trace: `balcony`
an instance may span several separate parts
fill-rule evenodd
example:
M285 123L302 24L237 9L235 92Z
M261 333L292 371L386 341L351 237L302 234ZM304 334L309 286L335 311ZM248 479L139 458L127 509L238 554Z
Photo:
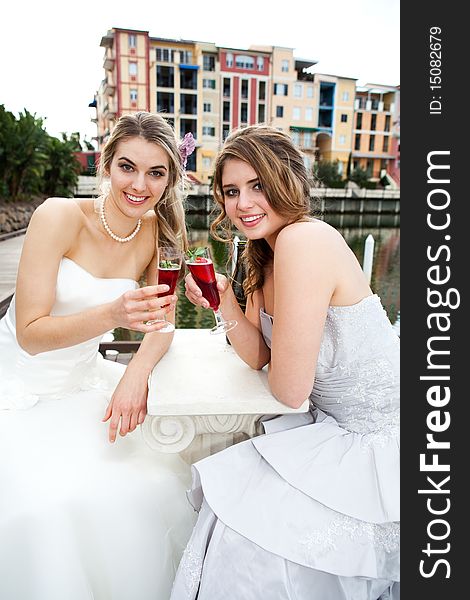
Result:
M105 79L103 83L103 92L105 96L113 96L115 93L115 89L116 89L115 85L106 79Z
M114 36L112 32L108 32L108 34L102 37L100 44L101 47L112 48L114 43Z
M113 70L115 63L115 59L112 57L106 56L104 57L103 68L105 70Z
M116 117L116 110L113 103L109 102L110 103L106 103L103 109L103 116L108 119L115 119Z

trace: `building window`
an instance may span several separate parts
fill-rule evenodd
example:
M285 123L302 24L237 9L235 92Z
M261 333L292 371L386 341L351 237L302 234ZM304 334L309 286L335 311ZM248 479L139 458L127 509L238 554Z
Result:
M293 143L297 146L301 145L300 144L300 133L296 131L292 131L294 132L291 132L291 136Z
M174 93L162 92L158 91L157 94L157 111L159 112L174 113Z
M371 110L378 110L379 108L379 100L377 99L372 99L371 104Z
M311 107L307 107L305 110L305 119L308 121L313 121L313 108Z
M361 136L360 134L356 134L355 137L355 142L354 149L356 150L360 150L361 144Z
M264 123L266 119L265 114L265 105L263 104L259 104L258 107L258 123Z
M374 151L375 147L375 136L373 135L372 134L369 138L369 151Z
M242 69L254 69L254 58L250 56L243 55L240 55L236 56L236 67Z
M228 125L223 125L223 130L222 135L224 141L228 136L230 131L230 126Z
M259 81L259 88L258 92L259 96L258 96L260 100L265 100L266 98L266 82L264 81Z
M281 118L283 118L284 112L284 107L282 106L277 106L276 109L276 117Z
M227 53L226 56L226 66L230 68L233 67L233 54L231 53Z
M129 62L129 75L132 77L136 77L137 75L137 62Z
M340 135L339 138L339 144L341 145L345 145L346 141L346 136L344 135Z
M366 170L369 177L372 177L373 169L373 160L369 159L368 159L366 165Z
M197 95L193 94L180 94L180 107L181 113L186 114L197 115Z
M242 102L241 105L241 123L247 123L248 121L248 103L244 102Z
M241 82L241 96L243 99L247 99L248 97L248 80L244 79L242 79Z
M223 104L223 121L228 122L230 121L230 102L228 101L224 101Z
M293 110L293 120L300 120L301 116L301 111L300 107L294 107Z
M230 97L231 89L231 82L230 78L224 78L223 81L223 96L226 97Z
M385 121L385 129L383 129L387 132L390 131L390 127L391 119L390 115L387 115Z
M287 96L288 94L288 85L286 84L275 83L274 86L274 94L276 95L280 95Z
M312 136L311 132L304 132L303 136L303 140L304 148L311 148L312 146Z
M258 56L257 59L257 67L259 71L263 71L264 69L264 57L260 56Z
M300 84L295 84L294 87L294 97L297 98L302 98L302 85Z
M203 135L214 137L215 135L215 127L211 126L204 126L203 125L202 130Z
M128 37L128 42L129 48L133 48L135 49L137 45L137 38L135 34L129 34Z
M349 93L348 91L344 91L342 94L342 101L344 102L348 102L349 100Z
M172 88L174 87L174 67L172 67L157 65L157 87L161 87Z
M314 87L312 86L308 86L306 90L306 94L307 98L313 98L314 96Z
M180 63L182 64L186 64L191 65L192 63L192 51L190 51L184 50L186 51L181 51L179 52L180 56Z
M137 101L138 92L137 89L130 89L130 100L133 101Z
M348 120L348 115L346 114L341 114L341 122L346 123Z
M289 70L289 60L282 60L281 67L281 71L284 72L288 72Z
M180 88L185 89L193 90L197 90L197 71L190 69L186 69L182 68L184 69L180 69Z
M166 48L156 48L156 60L160 62L174 62L174 52L172 49Z
M320 82L320 100L319 104L323 107L334 107L334 102L335 84L330 83L326 82Z
M211 103L208 103L206 101L203 105L203 112L207 112L208 113L212 112L212 110Z
M333 111L328 109L326 110L319 110L318 115L318 127L323 128L332 128L333 115Z
M203 55L203 70L206 71L215 71L215 56L211 55Z
M356 116L356 128L358 129L362 129L362 119L363 113L359 112L358 112Z
M372 114L371 116L371 120L370 129L372 130L376 130L376 126L377 116L376 114Z
M389 146L389 136L384 136L383 141L383 152L388 152Z
M203 88L210 89L215 89L216 87L216 81L213 79L208 79L204 78L203 81Z

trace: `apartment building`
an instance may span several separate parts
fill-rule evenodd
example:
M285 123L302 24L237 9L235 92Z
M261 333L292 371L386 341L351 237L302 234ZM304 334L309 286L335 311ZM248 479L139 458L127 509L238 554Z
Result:
M356 91L356 79L310 72L317 61L295 58L293 48L251 45L249 49L228 48L205 42L151 37L148 32L113 28L102 38L101 45L105 50L103 65L105 76L96 95L98 142L100 148L111 132L118 117L124 114L144 110L163 113L181 138L190 130L197 140L197 149L188 162L188 169L196 181L209 184L215 158L229 132L237 127L258 123L267 123L287 132L303 152L306 166L309 170L316 160L338 161L338 168L345 176L351 157L355 166L362 166L376 179L383 168L392 167L392 154L399 170L399 131L397 136L395 123L399 121L399 105L395 100L398 88L369 85Z
M378 181L387 173L396 175L399 168L399 87L370 84L356 88L354 135L354 140L352 154L352 169L359 167L367 171L372 181Z

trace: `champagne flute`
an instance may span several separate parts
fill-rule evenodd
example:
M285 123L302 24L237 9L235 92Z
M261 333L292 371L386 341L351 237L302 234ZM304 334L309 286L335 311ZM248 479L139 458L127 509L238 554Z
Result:
M169 286L169 291L163 293L157 294L157 297L161 297L174 294L179 274L181 269L183 256L181 251L171 246L159 246L157 255L158 265L157 278L160 285L164 284ZM147 324L152 324L162 322L167 323L164 327L158 330L159 333L169 333L175 330L174 325L166 320L165 315L162 319L153 320Z
M231 330L238 324L236 320L225 321L219 309L220 299L214 269L212 258L208 247L199 247L187 252L185 256L185 261L188 268L197 285L201 290L203 296L209 303L210 307L214 312L217 325L210 330L211 334L225 333Z

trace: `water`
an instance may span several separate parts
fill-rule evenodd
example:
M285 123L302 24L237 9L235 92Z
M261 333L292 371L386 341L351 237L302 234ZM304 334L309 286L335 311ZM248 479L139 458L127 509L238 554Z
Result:
M399 329L400 299L400 242L399 215L385 215L369 214L365 215L349 214L333 214L324 216L324 220L340 231L362 265L365 240L370 233L375 239L371 286L372 290L380 296L391 322ZM187 214L187 220L190 245L210 245L216 269L220 272L225 272L227 263L228 250L225 244L209 238L210 217L206 214ZM178 284L176 292L178 296L176 323L177 328L212 328L216 322L212 311L196 307L189 302L184 293L184 280ZM142 335L126 330L115 330L115 339L140 339Z
M340 231L362 265L365 240L370 233L375 239L373 268L371 282L372 290L380 296L391 321L395 323L399 315L400 305L400 282L399 278L400 260L400 244L399 217L395 215L339 215L334 214L325 216L325 220ZM227 259L227 247L222 243L208 238L209 216L192 214L187 217L189 236L191 245L210 245L213 255L216 268L221 272L225 271ZM178 291L177 327L186 328L211 328L215 322L211 311L194 307L184 295L184 285L180 284Z

